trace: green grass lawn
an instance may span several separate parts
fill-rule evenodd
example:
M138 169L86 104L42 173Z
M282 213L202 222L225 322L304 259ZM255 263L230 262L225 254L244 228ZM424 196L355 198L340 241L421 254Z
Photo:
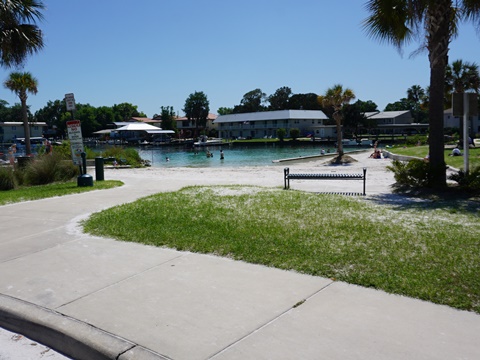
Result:
M57 196L62 196L72 194L85 192L94 190L107 189L123 185L123 182L111 180L95 182L93 187L77 187L77 180L69 182L63 183L55 183L46 185L26 187L22 187L18 189L6 191L0 191L0 205L4 205L9 203L13 203L31 200L35 200Z
M423 201L390 203L386 201L376 202L365 198L314 194L299 191L236 186L220 187L189 187L177 192L158 194L94 214L83 223L86 232L128 241L195 252L214 254L240 260L344 281L480 313L480 248L479 203L457 201Z
M395 154L418 157L423 158L427 155L429 151L428 146L421 146L405 147L398 146L385 149ZM454 157L449 155L453 151L450 149L445 149L445 160L448 165L453 167L457 169L463 169L464 165L464 156L458 156ZM469 151L469 167L472 168L480 166L480 148L470 148ZM461 150L463 154L463 149L461 149Z

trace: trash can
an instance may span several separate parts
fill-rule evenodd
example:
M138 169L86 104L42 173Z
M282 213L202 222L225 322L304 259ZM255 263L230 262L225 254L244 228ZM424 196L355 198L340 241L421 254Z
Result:
M19 168L24 168L27 164L33 160L33 157L31 156L19 156L15 159L17 159L17 163Z
M102 157L96 157L95 160L95 175L96 181L103 181L104 179L104 158Z
M77 177L77 185L78 187L82 187L93 186L93 178L91 175L87 174L84 174Z

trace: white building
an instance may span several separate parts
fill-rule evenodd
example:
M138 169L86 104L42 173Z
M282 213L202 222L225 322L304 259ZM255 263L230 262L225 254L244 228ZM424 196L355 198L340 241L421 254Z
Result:
M325 121L329 119L322 111L316 110L279 110L277 111L271 111L248 113L231 114L218 116L214 121L219 137L226 138L267 138L271 137L275 138L278 129L282 128L286 130L286 137L290 137L290 129L295 128L300 129L300 136L314 136L318 138L335 137L335 125L325 125Z
M23 122L0 122L0 143L11 142L15 139L20 138L25 138ZM48 126L45 122L37 122L33 123L29 123L30 127L30 137L41 137L43 133L47 130Z
M463 117L457 117L453 116L453 112L451 107L450 109L448 109L444 110L444 128L459 128L460 126L460 121L463 121ZM478 115L476 116L470 116L469 119L469 134L471 134L475 135L480 133L480 120Z

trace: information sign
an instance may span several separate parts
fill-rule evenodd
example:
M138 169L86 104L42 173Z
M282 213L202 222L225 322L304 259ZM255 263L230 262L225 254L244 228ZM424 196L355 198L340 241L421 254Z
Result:
M66 106L67 111L75 111L75 103L74 94L72 93L68 93L70 94L65 94L65 98Z
M68 135L70 142L71 147L72 159L74 164L80 166L82 165L82 159L81 155L84 151L83 141L81 129L81 121L77 120L66 121Z

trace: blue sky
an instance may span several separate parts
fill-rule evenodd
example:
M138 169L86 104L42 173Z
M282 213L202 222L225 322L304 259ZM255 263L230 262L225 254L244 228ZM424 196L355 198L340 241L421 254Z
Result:
M259 88L269 96L282 86L289 86L294 93L323 93L331 86L338 83L353 90L359 99L375 101L381 111L388 104L406 96L406 90L413 85L427 86L429 82L429 66L426 52L410 59L409 54L419 47L417 43L405 49L403 56L392 46L367 37L360 24L366 16L363 0L242 0L45 0L45 21L39 24L45 35L45 50L29 58L23 70L31 72L39 81L38 95L29 95L28 103L33 112L44 106L50 100L62 99L66 93L74 93L77 102L100 106L110 106L124 102L132 103L150 117L160 112L160 106L172 106L181 115L186 98L195 91L203 91L209 99L211 112L215 113L219 107L232 107L240 102L246 92ZM480 63L480 39L470 23L460 27L460 35L450 46L450 61L458 59ZM18 101L14 94L2 87L0 97L12 105ZM2 69L2 83L11 71Z

